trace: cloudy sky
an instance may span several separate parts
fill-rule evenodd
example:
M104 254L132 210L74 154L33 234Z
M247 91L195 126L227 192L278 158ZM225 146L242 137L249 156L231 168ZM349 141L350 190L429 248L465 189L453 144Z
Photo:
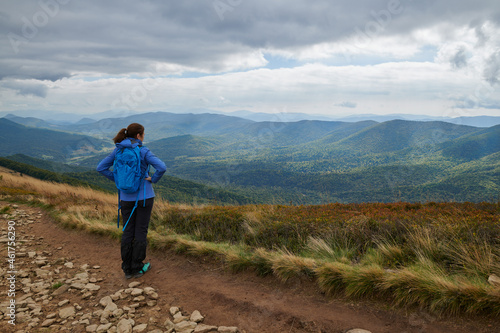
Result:
M3 1L0 11L0 111L48 110L89 114L111 110L120 110L136 112L185 110L203 108L229 112L239 110L275 113L297 112L330 115L409 113L447 116L500 115L500 3L496 0L175 0L43 0Z

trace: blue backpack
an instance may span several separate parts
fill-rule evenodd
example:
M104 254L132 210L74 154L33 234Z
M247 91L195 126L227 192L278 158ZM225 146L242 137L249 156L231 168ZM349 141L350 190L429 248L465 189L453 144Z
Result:
M120 190L126 193L134 193L139 190L143 178L141 170L140 146L136 146L135 148L123 148L117 151L116 154L113 166L113 171L116 187Z
M119 227L119 219L121 207L120 191L127 193L133 193L138 192L135 204L131 213L127 221L124 225L123 229L124 231L137 206L139 198L139 189L149 171L149 165L145 173L141 173L141 160L140 151L143 146L137 146L134 148L123 148L117 151L113 165L113 173L115 181L115 184L119 191L118 200L118 210L117 227ZM144 197L147 193L145 188L146 184L144 184ZM145 204L145 196L144 198L144 206Z

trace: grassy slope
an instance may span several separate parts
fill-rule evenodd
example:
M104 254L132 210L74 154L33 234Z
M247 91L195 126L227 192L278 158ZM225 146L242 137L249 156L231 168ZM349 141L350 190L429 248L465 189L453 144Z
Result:
M272 274L282 280L305 277L316 281L320 290L330 295L344 294L349 297L359 298L376 296L399 306L418 306L436 314L478 314L496 316L500 314L500 289L490 286L486 281L491 274L500 274L499 250L500 228L498 222L500 211L498 204L445 203L411 204L407 203L298 206L251 205L235 207L170 205L160 200L155 205L149 236L150 246L200 256L213 256L224 262L228 268L235 270L251 269L260 274ZM120 233L115 224L116 210L115 196L83 188L76 188L63 184L56 184L0 172L0 194L4 200L15 200L46 205L62 224L85 231L119 237Z
M88 186L97 189L101 189L113 193L117 191L114 183L96 172L97 171L82 171L88 169L54 162L50 162L26 156L21 154L17 154L6 158L0 158L0 165L16 171L39 179L68 184L82 186ZM206 204L241 204L250 203L247 197L227 191L184 180L166 175L155 185L155 193L167 201L176 202Z

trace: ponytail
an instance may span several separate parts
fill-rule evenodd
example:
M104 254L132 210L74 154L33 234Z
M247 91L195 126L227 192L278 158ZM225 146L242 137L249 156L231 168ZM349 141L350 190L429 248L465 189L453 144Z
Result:
M136 138L138 133L139 134L143 134L144 132L144 127L141 125L137 123L132 123L126 128L122 128L113 139L114 143L118 143L122 141L128 137L132 138Z
M113 140L115 144L120 142L124 140L127 136L127 130L126 128L122 128L113 139Z

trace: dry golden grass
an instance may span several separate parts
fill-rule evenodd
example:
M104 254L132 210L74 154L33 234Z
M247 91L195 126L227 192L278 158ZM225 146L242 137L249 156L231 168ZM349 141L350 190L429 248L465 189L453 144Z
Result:
M346 287L345 291L347 296L352 297L359 298L368 296L379 293L382 291L379 286L384 280L387 273L385 271L381 266L374 264L370 265L352 266L353 269L347 270L344 274L344 279L346 282Z
M318 237L309 237L307 248L312 257L305 257L292 253L285 249L274 251L258 247L253 249L243 244L215 243L196 241L193 236L176 234L161 224L156 228L150 228L148 239L151 247L160 251L169 249L194 256L211 256L224 263L227 267L236 271L251 269L262 275L273 274L283 282L295 277L304 277L315 279L320 289L328 295L340 294L356 298L381 295L399 305L425 308L436 314L485 313L495 315L500 315L500 289L488 285L484 277L491 273L500 274L499 252L486 244L469 245L446 243L436 244L432 239L430 229L417 229L408 236L414 247L411 262L398 243L378 242L378 248L369 249L362 258L354 259L348 244L331 244ZM96 234L107 235L117 239L121 236L121 228L116 228L117 196L86 188L42 181L26 176L21 177L12 173L0 171L0 187L13 189L4 193L5 197L15 200L47 205L58 221L65 226ZM203 212L199 206L173 205L156 199L152 221L160 221L174 217L173 210L183 219ZM243 231L250 235L257 233L262 223L275 208L271 206L247 206L240 208L244 216ZM453 258L457 276L445 271L435 258L442 257ZM398 269L387 270L387 266ZM463 272L471 274L457 274Z
M332 247L327 244L324 240L316 237L315 237L310 236L308 240L307 246L310 251L315 254L319 256L327 258L336 259L336 254Z
M331 263L326 263L320 266L315 269L315 274L317 278L318 284L321 291L328 295L334 295L340 293L344 291L346 287L346 282L344 277L352 268L352 266L342 263L336 262Z
M289 280L290 278L303 276L310 277L314 276L314 270L316 266L316 261L312 259L308 258L301 257L293 254L285 250L277 251L277 256L271 258L271 266L274 273L280 280L285 281Z
M234 272L238 272L246 270L254 266L253 265L253 264L250 256L244 254L244 253L233 251L228 251L226 254L225 259L225 263L228 269L232 270Z
M62 204L70 202L78 204L81 202L93 202L108 205L116 205L117 201L117 196L94 190L87 187L76 187L65 184L49 182L44 181L24 175L22 177L15 174L4 172L0 172L2 179L2 185L7 187L18 188L37 193L40 197L41 202L49 204Z
M307 249L308 255L321 260L336 261L348 264L352 264L352 258L354 255L355 250L346 242L339 244L334 248L321 238L309 236L307 244Z
M479 244L464 244L460 242L455 242L447 245L447 251L452 254L452 258L454 259L456 270L465 272L471 275L478 275L486 278L491 274L500 275L500 249L495 249L487 243Z
M409 241L412 245L414 252L417 256L424 256L432 258L438 258L442 252L442 243L437 243L431 236L433 231L428 228L418 228L409 233Z
M385 266L396 267L402 265L406 262L406 255L400 245L388 242L389 241L381 241L377 243L377 248L378 252L382 257L382 261Z
M261 225L260 220L256 212L252 211L253 212L247 212L243 215L245 215L245 220L243 226L244 229L246 233L252 236L255 236L260 225Z

